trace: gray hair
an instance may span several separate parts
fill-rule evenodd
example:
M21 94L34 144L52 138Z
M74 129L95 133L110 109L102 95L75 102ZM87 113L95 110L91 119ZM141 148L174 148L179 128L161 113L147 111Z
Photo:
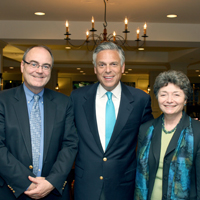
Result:
M45 49L50 53L52 60L52 68L53 66L54 60L53 55L51 51L51 49L46 46L42 45L37 45L39 46L32 46L27 49L24 54L22 60L26 60L26 56L30 50L36 47L40 47Z
M102 43L96 47L93 53L93 63L96 68L96 62L97 54L102 51L105 50L116 50L119 54L120 59L121 63L121 67L125 62L125 54L123 49L119 46L112 42L104 42Z
M190 96L192 93L192 88L189 80L187 76L182 72L180 71L170 70L161 73L157 76L154 85L154 93L157 99L158 97L158 93L160 89L161 88L168 85L168 83L171 83L179 87L179 88L184 91L185 96L186 101Z

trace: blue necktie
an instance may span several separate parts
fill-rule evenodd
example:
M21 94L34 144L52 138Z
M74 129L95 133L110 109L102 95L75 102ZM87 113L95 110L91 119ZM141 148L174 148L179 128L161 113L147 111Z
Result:
M39 107L39 95L34 95L34 101L30 116L30 125L31 139L32 149L33 167L33 172L36 176L39 168L39 163L40 149L41 131L41 117Z
M112 99L112 94L111 92L107 92L106 94L108 98L106 106L106 124L105 122L106 128L105 149L106 149L111 137L115 124L116 120L115 111L114 105Z

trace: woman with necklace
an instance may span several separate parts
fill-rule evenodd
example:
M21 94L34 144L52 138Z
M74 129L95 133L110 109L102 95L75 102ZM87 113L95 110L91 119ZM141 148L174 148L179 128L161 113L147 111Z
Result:
M135 188L135 200L195 200L200 199L200 122L190 118L183 110L188 98L192 92L190 82L186 75L179 71L174 71L170 70L159 74L155 80L154 89L154 93L158 101L159 106L163 114L156 119L147 122L140 127L138 141L137 164Z

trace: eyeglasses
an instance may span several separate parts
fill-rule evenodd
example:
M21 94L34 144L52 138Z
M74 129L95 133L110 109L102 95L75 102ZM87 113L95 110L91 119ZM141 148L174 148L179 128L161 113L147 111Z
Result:
M41 68L45 71L49 71L51 69L51 65L47 64L40 65L39 63L34 61L28 62L24 60L22 61L27 64L33 69L39 68L41 65Z

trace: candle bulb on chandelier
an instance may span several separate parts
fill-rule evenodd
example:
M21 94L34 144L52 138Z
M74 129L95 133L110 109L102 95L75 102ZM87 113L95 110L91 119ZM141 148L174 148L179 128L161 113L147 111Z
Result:
M116 32L114 30L113 35L113 42L117 41L116 40Z
M146 35L146 31L147 25L145 22L144 27L144 35Z
M66 31L68 34L69 30L69 24L67 20L66 22Z
M86 39L88 42L89 35L89 31L87 29L86 34Z
M136 32L137 34L137 40L139 40L139 36L140 30L139 27Z
M94 29L94 17L92 15L92 21L91 19L92 25L92 29Z
M125 31L127 31L128 27L128 19L126 17L124 22L125 24Z

